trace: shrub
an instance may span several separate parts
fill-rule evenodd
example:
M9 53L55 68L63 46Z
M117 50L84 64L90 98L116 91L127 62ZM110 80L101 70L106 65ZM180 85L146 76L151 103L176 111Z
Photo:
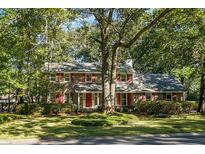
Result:
M72 105L70 104L65 103L67 104L59 104L53 103L49 104L47 103L43 103L45 104L41 104L42 108L42 114L44 115L53 114L57 114L61 113L70 114L72 111Z
M182 112L185 113L190 113L195 107L196 109L196 106L197 104L193 102L181 102Z
M113 124L107 120L103 119L73 119L71 123L75 125L88 126L110 126Z
M11 121L16 119L20 119L24 117L23 116L14 114L0 114L0 124Z
M139 114L150 115L167 114L177 114L181 113L181 107L179 103L175 103L166 101L158 101L154 102L150 101L144 101L146 102L141 102L136 104L135 108L135 112L137 112Z
M136 123L136 120L138 120L135 115L129 114L127 114L115 112L113 113L106 114L98 113L93 113L86 115L80 116L72 121L71 123L75 125L90 126L104 126L121 125L125 125L130 122L134 120Z
M35 103L26 103L22 104L18 104L16 108L16 113L19 114L27 115L36 113L37 112L41 112L41 108L39 104Z

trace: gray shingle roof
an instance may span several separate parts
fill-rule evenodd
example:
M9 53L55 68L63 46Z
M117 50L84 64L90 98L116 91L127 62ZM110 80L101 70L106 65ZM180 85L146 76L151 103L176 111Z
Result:
M49 71L52 72L92 72L90 73L95 72L99 72L99 73L101 72L101 68L100 64L92 63L49 63ZM134 71L134 69L128 65L122 65L120 66L119 66L117 71L120 72L129 73L133 73ZM43 70L44 72L48 71L48 63L45 63Z
M180 92L185 91L185 90L184 86L179 83L175 78L170 75L166 74L135 74L134 78L133 83L116 83L116 91L119 92L170 92L168 91ZM102 87L101 84L87 83L79 83L81 84L77 84L74 86L75 90L79 92L79 91L83 92L84 91L102 91Z
M148 73L150 74L135 74L134 79L134 83L135 85L139 85L140 88L144 90L161 91L186 91L183 85L178 82L174 77L168 74L154 74Z

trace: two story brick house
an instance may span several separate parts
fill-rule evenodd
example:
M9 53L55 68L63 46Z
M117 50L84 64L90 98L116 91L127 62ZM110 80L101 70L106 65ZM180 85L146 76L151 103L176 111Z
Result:
M66 102L75 103L79 109L97 108L101 103L102 88L101 81L101 68L99 64L91 63L46 63L44 71L49 72L50 76L50 82L51 90L49 93L48 101L52 102L61 103L68 103ZM147 100L167 100L174 101L185 100L186 92L183 86L176 80L171 76L167 74L137 74L133 68L129 65L123 65L118 67L117 71L116 86L116 90L115 105L120 107L123 106L132 106L134 103Z

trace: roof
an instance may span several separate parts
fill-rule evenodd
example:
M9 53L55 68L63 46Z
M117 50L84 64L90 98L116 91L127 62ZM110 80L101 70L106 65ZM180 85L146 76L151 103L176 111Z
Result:
M170 91L179 92L186 91L183 85L178 82L173 76L166 74L135 74L133 81L133 83L116 83L116 91L119 92L128 92L132 93L137 92L172 92ZM94 91L102 91L102 87L101 84L89 83L79 83L74 86L74 88L77 92Z
M186 91L183 85L179 82L172 76L168 74L153 74L149 73L147 74L135 74L134 79L133 81L135 85L139 85L141 88L142 89L146 91L148 90L157 91Z
M100 74L101 70L101 65L96 63L45 63L43 71L48 71L48 67L50 72L92 72L90 73L95 72L99 72ZM134 71L134 70L131 66L127 65L123 65L119 66L117 71L119 72L126 73L133 73Z
M102 86L101 84L89 83L78 83L80 84L76 84L74 87L75 91L78 92L94 91L96 91L101 92L102 90ZM117 83L116 86L116 91L120 92L121 91L125 92L129 92L133 90L135 90L135 88L133 84L123 83Z

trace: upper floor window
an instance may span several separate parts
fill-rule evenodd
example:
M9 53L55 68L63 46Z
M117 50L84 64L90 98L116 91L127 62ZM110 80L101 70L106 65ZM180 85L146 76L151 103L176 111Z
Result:
M65 81L70 81L70 74L65 74Z
M64 82L64 74L62 73L56 73L56 81L62 82L63 80Z
M86 74L86 80L87 82L91 82L91 74Z
M121 77L121 81L124 82L126 81L126 75L122 74Z
M97 74L96 76L97 80L96 78L97 81L95 82L101 83L102 79L101 74Z
M127 74L127 81L130 82L134 79L132 79L132 74Z
M51 74L50 76L50 80L53 81L57 80L56 79L56 78L55 74Z

